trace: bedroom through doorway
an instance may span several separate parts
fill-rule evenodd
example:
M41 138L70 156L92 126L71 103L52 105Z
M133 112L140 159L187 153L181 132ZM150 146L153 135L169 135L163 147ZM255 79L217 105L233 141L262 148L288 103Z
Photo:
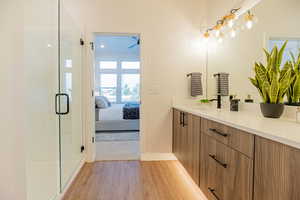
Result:
M140 71L141 66L140 61L140 36L137 34L96 34L94 42L95 76L95 116L96 146L96 160L138 160L140 157Z

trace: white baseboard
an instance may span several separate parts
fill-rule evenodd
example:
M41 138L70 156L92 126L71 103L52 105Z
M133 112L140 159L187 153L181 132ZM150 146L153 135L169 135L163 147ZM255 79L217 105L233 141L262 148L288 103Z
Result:
M173 160L177 160L177 159L173 153L142 153L141 156L141 161L156 161Z
M87 159L83 158L75 172L71 178L69 182L64 189L64 191L58 195L59 196L55 199L58 200L62 200L65 195L72 184L77 176L78 176L79 173L86 162L86 160Z

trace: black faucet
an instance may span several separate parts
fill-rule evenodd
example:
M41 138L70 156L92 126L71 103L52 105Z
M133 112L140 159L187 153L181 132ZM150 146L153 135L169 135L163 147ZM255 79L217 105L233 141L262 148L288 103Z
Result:
M212 99L209 101L213 102L211 101L217 101L217 109L221 109L221 96L219 93L217 96L217 99Z

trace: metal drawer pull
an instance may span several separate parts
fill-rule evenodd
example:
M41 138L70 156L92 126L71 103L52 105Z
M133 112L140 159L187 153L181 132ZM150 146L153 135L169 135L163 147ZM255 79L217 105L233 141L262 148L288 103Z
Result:
M221 161L217 160L215 155L208 155L219 164L225 168L227 168L227 164L222 163Z
M208 189L216 199L216 200L220 200L220 198L215 194L215 190L211 188L208 188Z
M224 137L227 137L229 135L224 133L223 133L215 129L211 128L209 128L209 130L215 133Z
M180 112L180 125L182 125L182 120L183 122L182 118L183 114L184 113Z
M186 123L186 118L185 120L186 116L186 113L183 113L183 121L182 126L184 127L188 125L188 123Z

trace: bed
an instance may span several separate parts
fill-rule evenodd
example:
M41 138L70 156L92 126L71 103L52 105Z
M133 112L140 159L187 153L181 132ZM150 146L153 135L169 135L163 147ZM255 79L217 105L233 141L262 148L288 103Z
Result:
M115 131L138 131L139 129L139 119L127 119L124 115L123 109L127 110L125 109L131 108L128 110L124 112L128 112L132 113L134 108L135 109L136 109L136 105L113 104L109 107L104 109L96 109L96 132ZM131 117L134 115L130 115Z

